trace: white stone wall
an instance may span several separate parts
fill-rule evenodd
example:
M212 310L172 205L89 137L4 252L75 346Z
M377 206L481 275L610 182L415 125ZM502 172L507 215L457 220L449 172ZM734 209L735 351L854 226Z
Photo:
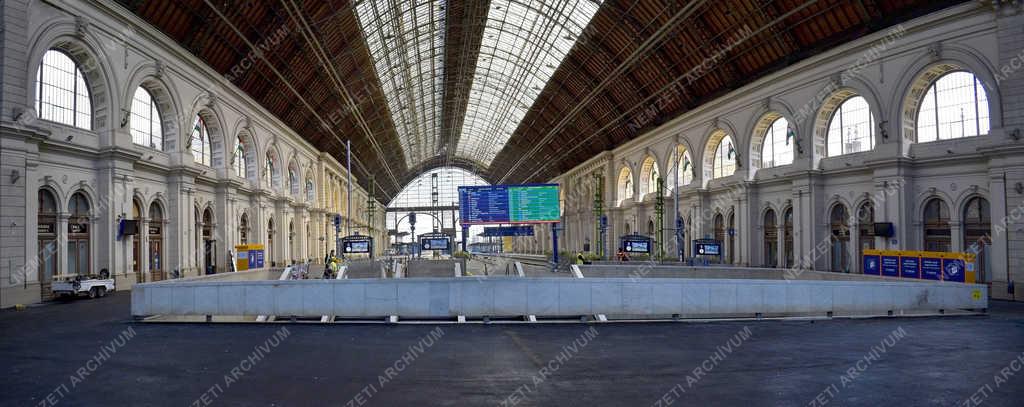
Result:
M249 218L249 243L267 243L269 219L274 219L274 244L266 259L281 264L309 259L323 260L325 242L332 248L334 236L323 236L335 213L345 216L342 181L348 181L343 164L313 146L220 75L144 21L110 1L31 2L18 0L2 2L2 59L0 75L3 79L0 119L1 198L0 252L0 307L39 301L38 257L56 256L59 272L66 271L67 204L74 192L83 191L91 201L90 267L94 273L105 268L118 277L118 289L125 289L138 280L149 281L152 276L134 276L132 238L116 239L118 219L131 216L133 199L139 202L143 213L139 238L143 246L138 260L144 272L149 262L147 229L149 205L157 201L163 209L161 269L169 275L174 270L185 276L200 274L204 268L201 216L208 207L212 210L217 272L228 270L228 250L240 242L239 220L244 212ZM67 51L83 70L90 87L93 109L92 130L83 130L38 119L34 110L35 74L43 54L54 47ZM160 107L165 141L163 151L133 144L128 125L122 126L122 116L128 111L134 90L144 83ZM54 192L59 206L58 253L40 253L37 231L37 191L42 187ZM195 163L185 144L197 113L205 118L211 135L212 167ZM236 137L242 135L252 142L245 178L236 176L231 163ZM365 208L368 194L353 184L352 224L367 235ZM273 188L265 183L263 165L268 150L277 158ZM380 242L386 242L383 217L378 215L370 232ZM332 200L324 189L328 172L334 177L336 200ZM298 171L298 191L289 188L287 172L290 167ZM314 179L314 200L307 200L306 177ZM295 234L289 237L288 222L295 222Z
M609 218L609 248L613 251L628 222L633 232L647 233L647 219L654 219L654 198L639 196L644 159L654 157L667 186L665 228L673 228L674 159L677 146L687 148L697 169L693 183L680 188L680 211L686 220L686 246L693 238L712 237L715 213L735 214L736 228L732 260L737 265L761 266L765 263L763 215L768 208L775 210L780 230L779 256L782 260L782 213L787 208L794 208L794 257L805 269L830 270L829 211L836 204L844 204L852 217L863 202L874 201L876 222L894 222L896 235L893 239L875 238L875 248L923 250L923 205L929 198L941 197L951 210L952 250L965 251L961 223L964 204L977 195L990 201L992 223L991 270L985 277L995 298L1007 298L1007 281L1024 281L1024 137L1019 135L1024 124L1024 15L1019 5L994 8L971 1L859 39L812 57L763 78L686 113L609 152L594 158L553 180L571 192L597 174L605 176L604 206ZM913 141L915 110L905 107L912 99L910 89L928 69L947 64L972 72L984 83L989 101L991 131L983 136L918 144ZM866 98L877 123L874 150L835 157L824 156L830 98L841 92L853 92ZM758 170L762 130L757 128L768 114L780 114L794 126L798 148L792 165ZM585 239L594 239L592 192L577 203L573 193L565 195L560 250L581 251ZM733 176L711 180L708 141L719 128L731 135L737 146L741 166ZM518 238L516 250L539 254L551 250L550 234L540 233L534 239ZM618 177L622 168L630 168L635 197L618 204ZM848 252L853 270L858 270L857 229L853 224ZM673 230L666 230L665 254L675 257Z

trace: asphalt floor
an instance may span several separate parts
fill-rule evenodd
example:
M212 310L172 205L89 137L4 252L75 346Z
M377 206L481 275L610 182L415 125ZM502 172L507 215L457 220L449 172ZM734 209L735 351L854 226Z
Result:
M105 298L46 303L21 310L0 310L0 406L476 406L694 406L1024 406L1024 304L993 301L988 316L765 321L563 324L232 324L140 323L129 318L129 293L119 292Z

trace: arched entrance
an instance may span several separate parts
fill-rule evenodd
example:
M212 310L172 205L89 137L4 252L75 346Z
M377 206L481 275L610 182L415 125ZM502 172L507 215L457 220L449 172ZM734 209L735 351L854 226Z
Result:
M875 216L873 204L870 202L865 202L858 210L858 214L857 218L858 224L858 247L857 258L860 259L862 257L864 250L875 248L875 241L874 228ZM863 273L863 266L862 262L858 261L858 269Z
M71 198L69 202L68 241L68 265L67 274L87 275L91 274L90 240L91 236L90 219L90 204L83 192L77 192Z
M735 236L736 232L735 225L735 213L730 213L728 220L726 233L728 242L726 246L726 264L734 264L735 242Z
M273 239L274 233L274 222L271 217L268 221L267 235L266 254L266 263L271 267L277 266L274 263Z
M985 198L976 197L969 200L965 206L963 217L963 235L965 252L976 254L976 281L985 282L990 280L990 273L988 269L990 262L990 247L992 242L991 235L991 218L989 204Z
M294 244L295 240L294 238L295 236L294 222L289 220L288 231L288 255L287 257L291 263L297 263L295 258L297 252Z
M56 199L52 192L47 189L39 189L38 198L39 203L37 216L38 232L38 250L39 256L38 279L40 286L41 298L45 300L52 297L51 286L53 276L57 273L58 256L57 235L57 217L58 213Z
M776 224L776 215L774 210L770 209L765 212L763 223L764 233L764 250L765 266L773 268L778 267L777 257L778 241L778 230Z
M132 215L136 225L136 233L132 237L132 248L133 252L132 263L132 272L135 274L137 283L142 283L146 281L144 275L141 271L141 266L142 254L141 250L142 244L142 231L138 230L142 223L142 218L141 205L137 199L133 199L132 210Z
M213 237L213 226L214 228L212 211L210 208L206 208L203 213L202 218L202 233L204 260L204 264L206 268L205 273L210 274L216 273L217 268L216 267L216 241Z
M951 249L951 241L950 214L949 209L945 202L938 198L932 198L926 205L924 211L924 250L928 251L943 252L949 252Z
M248 244L248 222L247 215L243 213L240 218L239 225L239 244Z
M725 227L724 218L722 214L717 214L714 218L713 225L714 239L721 243L723 245L725 245L725 233L726 235ZM725 253L722 253L719 257L719 261L723 261ZM723 248L723 252L727 250L726 248Z
M795 266L794 259L794 239L793 208L787 208L783 216L783 249L785 264L785 268L791 268Z
M159 203L153 202L150 207L149 212L149 220L147 229L149 262L149 269L151 276L151 281L160 281L166 279L166 274L164 270L164 261L162 240L163 224L163 216L162 209Z
M849 272L849 265L850 261L848 251L850 236L848 221L848 212L845 206L841 204L837 204L832 209L830 217L830 225L831 233L830 237L832 245L831 254L830 270L834 272Z

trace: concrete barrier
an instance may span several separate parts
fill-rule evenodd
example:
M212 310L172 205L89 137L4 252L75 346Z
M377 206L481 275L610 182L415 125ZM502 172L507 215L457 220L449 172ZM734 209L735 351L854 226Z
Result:
M880 315L960 309L988 309L987 286L974 284L898 281L793 281L736 279L595 278L569 279L492 277L484 279L439 278L255 281L176 281L139 284L132 292L131 314L137 317L156 315L244 315L335 316L358 318L398 315L404 318L455 318L460 315L506 317L533 315L540 317L594 315L678 315L682 317L820 315Z

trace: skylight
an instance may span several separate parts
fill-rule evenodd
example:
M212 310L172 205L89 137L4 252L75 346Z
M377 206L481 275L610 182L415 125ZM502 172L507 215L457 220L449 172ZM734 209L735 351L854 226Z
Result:
M558 67L571 49L598 9L600 4L593 0L491 0L488 15L457 151L457 155L488 166L513 133Z
M437 154L438 140L440 133L443 94L445 15L445 0L364 0L356 5L356 15L364 35L396 129L403 148L407 166L412 167Z

